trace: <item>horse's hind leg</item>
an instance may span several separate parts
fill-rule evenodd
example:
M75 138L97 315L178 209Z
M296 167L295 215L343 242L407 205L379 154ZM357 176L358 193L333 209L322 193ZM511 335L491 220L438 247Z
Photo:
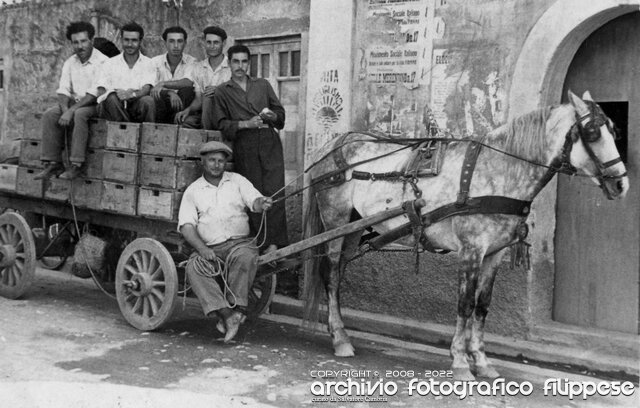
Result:
M497 271L497 266L505 250L499 252L485 257L478 278L478 283L476 293L476 303L474 313L468 324L468 352L472 357L475 363L476 371L476 376L494 378L499 377L499 373L492 367L488 358L486 357L484 345L484 327L486 317L491 300L494 283Z
M453 359L452 368L454 379L465 381L474 379L467 358L467 340L466 327L475 307L475 294L479 269L482 259L482 254L480 250L476 248L465 248L460 251L460 256L463 260L463 266L459 273L459 281L458 308L455 333L451 345L450 352Z
M339 286L348 262L358 245L361 234L361 232L357 232L346 236L346 237L332 241L327 245L328 251L328 255L331 265L330 272L326 284L328 303L328 329L331 336L335 355L341 357L349 357L354 356L354 350L349 337L345 330L340 310L339 295Z

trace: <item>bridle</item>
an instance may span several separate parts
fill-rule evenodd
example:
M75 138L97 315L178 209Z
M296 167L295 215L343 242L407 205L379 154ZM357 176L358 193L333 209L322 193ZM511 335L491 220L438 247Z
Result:
M604 186L605 179L621 179L627 175L626 170L623 174L617 175L610 175L606 173L607 169L617 164L622 162L621 156L603 163L594 152L591 145L599 140L602 136L600 129L602 126L606 126L610 133L616 138L617 133L604 113L598 105L592 101L584 101L589 107L588 112L583 115L579 115L576 111L576 121L567 134L561 154L552 162L551 167L553 171L560 173L571 175L577 174L577 170L570 162L571 151L575 142L580 139L586 152L596 167L596 172L592 177L597 179L600 187L608 198L611 198L610 193Z

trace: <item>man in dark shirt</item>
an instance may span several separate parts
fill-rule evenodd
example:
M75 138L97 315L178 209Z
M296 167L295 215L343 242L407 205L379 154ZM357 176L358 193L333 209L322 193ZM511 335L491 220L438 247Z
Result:
M235 171L244 176L265 196L269 197L277 193L274 199L284 194L284 167L283 150L279 135L275 129L283 129L285 120L285 111L268 81L260 78L252 78L247 75L251 53L245 45L233 45L227 52L232 78L217 88L213 98L213 116L216 129L221 131L226 139L233 141L235 154L234 160ZM273 206L267 215L265 246L270 250L288 245L285 207L282 201ZM252 228L256 233L260 225L260 215L250 214Z

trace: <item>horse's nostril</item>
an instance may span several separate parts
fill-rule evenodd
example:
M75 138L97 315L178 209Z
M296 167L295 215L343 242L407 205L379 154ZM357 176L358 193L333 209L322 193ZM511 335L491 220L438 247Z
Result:
M623 191L624 185L624 184L622 180L618 180L616 184L617 189L619 192Z

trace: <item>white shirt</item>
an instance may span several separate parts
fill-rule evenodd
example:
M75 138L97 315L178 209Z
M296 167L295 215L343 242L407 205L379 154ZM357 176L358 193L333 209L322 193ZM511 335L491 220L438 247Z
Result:
M151 59L140 53L138 58L133 67L130 69L124 58L124 52L109 59L101 66L100 73L97 78L95 84L94 89L102 87L107 91L98 98L97 102L100 103L106 99L108 95L118 89L140 89L146 85L155 85L156 71Z
M202 93L207 86L217 86L231 79L231 71L229 67L227 56L224 56L223 60L218 67L214 71L209 63L207 58L201 61L195 62L192 66L192 68L186 78L190 79L194 83L195 91L201 93Z
M249 236L249 219L246 211L247 207L253 211L253 204L257 198L262 197L249 180L239 174L225 171L217 187L211 184L202 176L191 184L185 191L181 201L178 218L178 231L184 224L191 224L195 226L200 237L207 246L223 243L229 239Z
M196 58L187 54L183 54L181 61L178 64L173 74L171 73L171 69L167 59L167 53L150 58L152 61L156 70L156 85L158 82L165 81L178 80L187 77L192 64L196 62Z
M68 58L63 65L58 88L55 93L65 95L77 102L84 97L87 92L91 94L95 94L95 88L92 88L99 66L109 59L97 49L93 48L92 54L86 62L82 63L79 57L75 54Z

